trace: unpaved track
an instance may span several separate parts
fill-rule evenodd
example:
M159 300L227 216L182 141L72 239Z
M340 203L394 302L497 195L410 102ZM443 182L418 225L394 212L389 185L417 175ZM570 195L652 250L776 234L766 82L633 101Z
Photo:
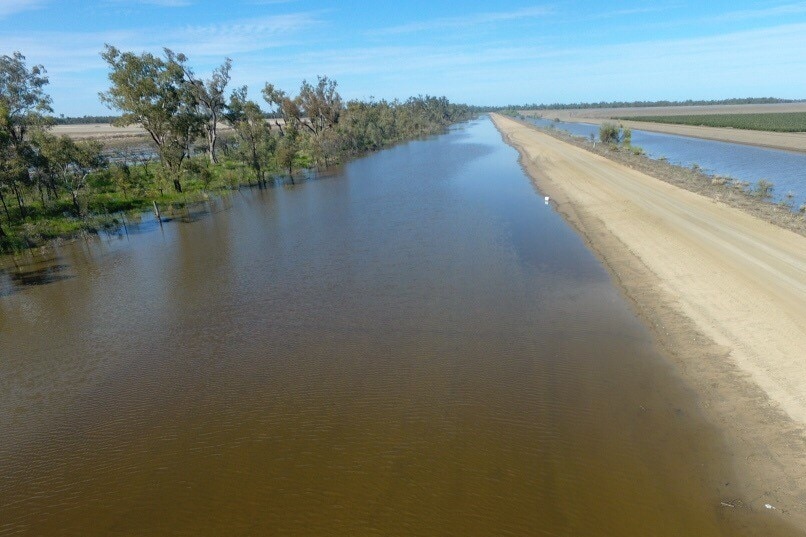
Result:
M727 455L736 467L745 499L750 510L764 510L767 503L777 507L776 513L806 531L806 296L806 238L561 141L520 122L495 114L491 117L507 141L520 151L523 165L544 193L551 195L558 211L585 237L653 331L659 343L677 364L679 374L693 387L703 411L725 432Z
M792 417L806 424L806 238L653 178L607 159L562 142L512 120L496 115L495 122L550 180L562 188L570 203L595 213L605 227L639 257L658 279L658 283L674 296L681 310L718 343L731 349L731 357Z

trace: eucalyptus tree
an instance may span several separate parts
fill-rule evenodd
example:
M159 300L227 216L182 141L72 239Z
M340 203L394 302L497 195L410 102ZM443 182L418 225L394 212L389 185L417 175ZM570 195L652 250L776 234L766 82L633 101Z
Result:
M166 58L180 66L189 85L190 92L196 101L200 114L203 118L203 127L207 143L207 150L211 163L217 163L216 149L217 137L217 127L224 114L227 103L225 94L226 88L230 80L230 72L232 65L232 59L226 58L223 64L213 70L211 77L205 80L198 79L193 71L187 64L187 57L181 53L175 53L166 47L165 52Z
M156 146L160 160L176 191L181 192L181 169L184 161L189 157L191 144L202 132L203 120L197 112L196 101L191 83L187 80L183 68L176 60L169 57L161 58L149 53L136 54L131 52L123 52L112 46L106 45L101 55L110 68L109 77L111 85L108 91L99 94L101 100L111 108L123 113L113 124L122 126L137 124L145 129Z
M300 109L308 121L304 122L305 127L314 135L318 135L328 129L333 129L338 122L343 106L342 100L337 90L337 82L325 76L319 76L316 87L304 80L301 86L299 94L296 100Z
M310 151L317 162L326 166L337 156L342 146L335 131L344 108L343 101L337 90L337 82L325 76L319 76L315 87L303 80L297 100L306 120L302 123L310 134L309 141Z
M277 88L272 84L266 83L262 91L263 96L268 105L271 114L281 116L283 123L275 120L275 125L282 136L286 136L286 129L291 128L299 128L302 118L302 111L300 108L298 100L290 97L286 92Z
M11 151L12 147L7 125L9 120L6 106L4 102L0 100L0 200L9 223L11 222L11 217L5 199L3 192L5 184L4 178L6 165L10 158ZM7 236L0 223L0 239Z
M325 76L318 76L316 86L303 80L297 97L292 97L268 82L263 89L263 95L271 110L280 114L284 122L275 121L282 138L286 138L287 131L294 130L300 145L293 150L297 153L303 145L308 148L317 161L326 165L337 155L341 145L334 132L344 108L343 101L337 90L337 82ZM290 141L286 139L284 153L289 154Z
M33 66L29 69L26 65L25 56L18 51L12 54L0 56L0 127L3 146L0 150L0 198L9 220L10 216L2 191L5 188L11 190L16 198L21 217L25 218L26 210L22 190L31 180L28 170L35 157L29 141L29 133L50 126L50 120L46 114L52 112L50 96L45 93L44 88L49 82L45 69L40 65Z
M277 145L277 137L273 134L264 114L257 103L248 99L247 94L247 87L244 86L233 91L228 104L224 119L236 131L239 141L237 150L241 157L254 172L259 185L266 185L266 172Z
M39 154L46 163L52 174L70 195L77 216L83 216L83 212L79 203L78 196L81 190L86 186L87 178L92 172L105 166L105 160L102 155L102 144L97 141L75 141L65 135L59 136L43 133L34 140Z
M50 126L50 120L46 115L52 112L50 96L45 93L44 88L49 82L44 66L38 65L27 68L25 62L25 56L19 52L15 52L10 56L6 55L0 56L0 99L6 119L2 127L14 149L19 152L24 150L26 145L26 135L32 129Z
M275 152L275 160L279 168L287 171L292 184L294 184L293 171L294 173L294 166L298 153L298 147L288 136L281 139Z

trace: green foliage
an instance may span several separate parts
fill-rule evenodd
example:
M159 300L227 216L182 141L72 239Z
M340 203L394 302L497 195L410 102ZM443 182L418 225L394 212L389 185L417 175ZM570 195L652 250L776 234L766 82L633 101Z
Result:
M148 132L161 165L155 167L144 154L117 151L115 164L105 161L100 143L51 135L47 130L50 99L41 88L48 82L41 67L26 69L21 54L3 58L0 75L0 216L0 250L24 248L52 238L93 232L117 224L116 212L149 210L155 201L164 210L208 199L208 192L236 189L256 178L259 185L265 185L274 173L287 174L293 184L295 171L342 162L349 158L407 140L441 132L450 124L471 118L475 109L450 103L445 97L420 96L401 101L342 102L335 81L320 76L315 85L303 81L297 96L291 96L267 83L262 93L270 109L268 114L247 97L247 87L236 89L225 103L223 97L232 63L227 59L208 80L197 79L185 56L166 49L163 57L120 51L107 44L102 56L109 66L110 89L99 96L104 103L122 113L114 122L119 125L139 124ZM219 118L234 128L220 159L215 158L216 124ZM209 158L191 155L194 142L205 137Z
M196 86L189 81L180 62L181 55L177 56L167 49L165 60L148 53L136 54L129 52L123 52L107 44L102 56L110 68L109 78L111 83L109 90L100 94L100 99L111 108L124 112L115 124L120 125L138 124L147 131L156 146L159 157L177 191L181 192L180 172L183 163L189 155L189 149L193 140L200 136L205 120L197 111L198 102L194 93Z
M75 141L64 135L58 137L42 132L33 140L39 159L39 166L51 180L57 180L71 196L76 216L83 216L83 212L79 202L79 193L85 186L90 173L105 166L105 161L101 154L102 146L98 141Z
M165 47L164 51L167 59L181 68L185 78L184 83L188 91L189 107L195 106L198 117L206 137L208 155L212 163L216 163L217 127L226 110L226 103L225 91L230 79L230 72L232 65L232 59L226 58L223 64L215 69L209 79L205 80L198 79L191 68L187 66L187 57L182 53L177 54Z
M7 202L7 193L16 200L20 218L27 216L27 207L24 201L23 191L32 185L33 179L29 170L37 164L37 155L30 142L30 134L37 132L49 126L49 119L44 115L52 111L50 107L51 99L43 90L48 83L48 79L42 66L26 67L24 54L16 52L9 56L0 56L0 204L9 222L12 220L11 211ZM7 234L0 224L0 239Z
M19 52L15 52L10 56L6 55L0 56L0 104L5 118L2 126L11 143L20 151L22 146L25 142L25 136L30 128L47 126L50 122L49 118L44 115L52 111L50 106L51 98L44 92L44 88L49 82L44 67L40 65L32 66L29 70L25 63L25 56Z
M782 132L806 132L806 112L792 112L790 113L761 113L739 114L713 114L693 115L647 116L625 117L621 119L627 120L686 125L743 129Z
M266 175L273 167L273 157L279 138L272 133L271 128L258 104L248 99L247 94L247 87L244 86L235 90L230 98L224 119L236 132L238 141L234 149L234 156L239 160L249 166L253 172L258 183L262 185L266 183Z
M599 135L600 142L616 145L621 141L621 128L617 125L607 122L600 124Z
M762 199L768 199L772 197L772 193L774 188L774 184L764 179L760 179L757 183L754 190L754 195Z
M629 145L628 147L631 153L637 156L643 155L645 153L642 147Z
M338 127L338 131L343 140L345 154L352 155L377 150L402 141L432 135L441 132L450 124L470 118L472 114L468 108L462 105L451 104L445 97L420 96L411 98L404 102L383 100L376 102L351 101L347 103L343 118Z
M631 146L632 132L632 130L628 127L622 129L622 133L621 137L622 143L624 146L629 147Z
M314 86L303 80L297 100L301 111L307 119L303 124L312 134L316 136L329 129L333 129L338 122L343 108L342 100L336 89L338 82L319 75L317 85Z

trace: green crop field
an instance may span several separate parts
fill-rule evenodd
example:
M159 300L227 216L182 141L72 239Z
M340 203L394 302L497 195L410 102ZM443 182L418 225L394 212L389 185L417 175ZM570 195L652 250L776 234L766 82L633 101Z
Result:
M789 112L787 113L765 113L731 114L678 115L668 116L648 116L622 117L616 119L697 126L719 127L782 132L806 132L806 112Z

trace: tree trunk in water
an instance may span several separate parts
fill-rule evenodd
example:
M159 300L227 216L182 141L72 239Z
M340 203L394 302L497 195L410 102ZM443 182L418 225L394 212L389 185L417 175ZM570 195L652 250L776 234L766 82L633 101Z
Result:
M176 192L181 193L182 191L182 187L179 179L174 179L173 182L174 187Z
M295 184L293 176L293 171L292 167L289 167L289 177L291 181L292 186L293 185Z

